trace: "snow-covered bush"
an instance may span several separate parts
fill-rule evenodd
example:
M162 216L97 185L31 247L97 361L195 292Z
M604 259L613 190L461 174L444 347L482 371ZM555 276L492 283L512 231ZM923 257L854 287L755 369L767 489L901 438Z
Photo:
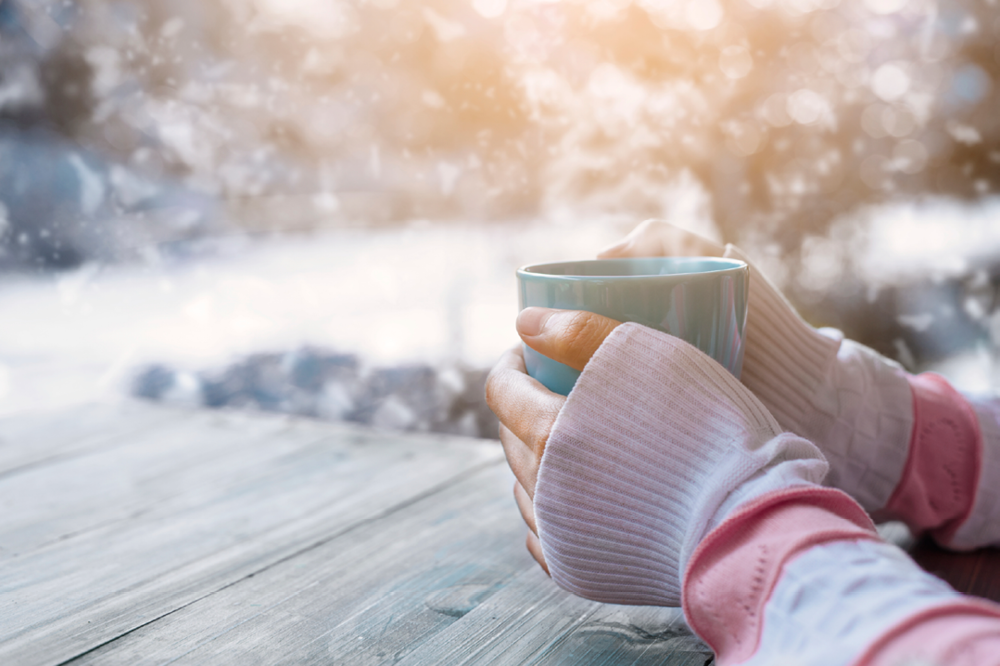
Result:
M453 365L436 367L420 363L390 367L367 367L355 355L334 353L314 348L303 348L286 354L256 354L221 369L197 373L183 372L160 365L146 367L138 372L132 381L132 393L141 398L190 407L253 409L361 424L386 429L419 432L433 432L490 438L497 437L497 422L485 402L484 387L486 372Z

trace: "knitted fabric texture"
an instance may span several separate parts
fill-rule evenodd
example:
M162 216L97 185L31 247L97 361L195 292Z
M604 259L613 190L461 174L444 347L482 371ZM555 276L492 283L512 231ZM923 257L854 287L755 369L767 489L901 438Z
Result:
M776 488L766 480L774 478L783 486L797 478L809 483L822 478L827 465L816 447L795 435L785 434L760 401L721 366L690 345L671 336L634 324L623 324L611 334L586 367L558 417L546 445L539 470L534 505L541 546L553 580L578 596L611 603L679 606L681 578L688 558L710 527L723 519L719 508L737 509L727 498L735 493L743 502ZM739 492L744 485L757 489L755 493Z
M885 517L904 521L916 535L928 531L942 545L948 546L959 527L966 522L972 509L981 466L982 437L976 412L968 403L944 378L932 373L925 373L909 379L913 394L914 410L914 429L910 444L910 455L901 480L886 507Z
M715 651L719 666L742 663L755 653L760 643L765 605L787 562L808 549L827 542L850 540L878 540L875 527L866 513L842 491L813 485L772 492L744 505L704 538L692 557L684 579L683 605L689 626Z
M947 546L959 550L969 550L985 546L1000 546L1000 399L995 395L974 395L965 397L974 410L979 424L982 440L981 463L971 513L951 537Z
M961 599L960 595L939 579L921 569L899 548L879 541L865 540L837 540L812 547L788 561L764 608L763 631L756 653L741 666L787 666L807 664L811 666L854 666L863 652L896 627L913 617L930 609L949 605Z
M1000 606L976 599L964 598L948 604L933 607L912 616L893 631L888 632L851 666L1000 666Z
M892 361L828 328L820 332L803 321L783 296L738 248L728 245L725 256L746 261L751 267L750 292L742 382L760 399L782 427L815 442L831 464L827 484L847 492L870 513L884 508L899 482L906 462L913 423L912 397L905 371Z

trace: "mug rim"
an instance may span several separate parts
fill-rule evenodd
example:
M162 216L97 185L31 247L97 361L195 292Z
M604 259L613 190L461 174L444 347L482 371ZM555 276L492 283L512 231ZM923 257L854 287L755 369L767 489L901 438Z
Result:
M629 280L686 276L711 275L744 269L749 265L744 261L733 258L706 256L676 256L674 257L632 257L551 262L526 265L517 269L517 276L541 279L563 279L578 280L582 279L621 280ZM681 263L712 262L720 264L718 268L707 270L695 270L665 273L651 273L632 275L610 274L612 275L552 273L542 271L558 266L608 264L615 262L648 261L653 260L668 260Z

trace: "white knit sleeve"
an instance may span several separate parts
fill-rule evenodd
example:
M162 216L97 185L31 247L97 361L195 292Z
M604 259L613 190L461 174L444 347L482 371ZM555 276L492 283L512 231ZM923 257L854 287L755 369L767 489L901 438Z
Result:
M972 509L969 516L952 536L949 546L959 550L969 550L986 546L1000 546L1000 397L994 394L966 395L964 395L974 411L980 429L981 439L981 455L978 479Z
M912 398L905 372L898 364L857 343L848 340L832 329L817 330L807 324L774 286L737 247L729 245L725 256L745 260L751 267L750 290L742 382L762 401L783 427L816 443L831 464L827 484L845 491L871 513L884 508L901 478L907 459L913 420Z
M585 598L614 603L678 606L680 602L680 581L686 562L705 533L737 505L776 488L820 483L828 465L814 445L782 430L760 402L720 365L687 343L634 323L618 326L587 365L555 423L542 458L534 501L539 537L552 578L563 587Z

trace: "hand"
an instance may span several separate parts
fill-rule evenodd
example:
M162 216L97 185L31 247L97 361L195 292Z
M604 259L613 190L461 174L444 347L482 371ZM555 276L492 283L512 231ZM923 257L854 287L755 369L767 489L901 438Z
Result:
M749 307L745 331L744 361L740 380L764 404L785 430L792 431L818 444L832 465L828 483L847 492L871 513L886 507L902 474L912 423L911 390L899 366L862 346L842 338L839 332L828 331L821 333L805 322L772 282L735 245L725 247L657 219L640 223L624 240L597 255L602 258L677 255L712 255L744 260L750 267Z
M551 392L526 373L521 345L505 353L491 372L486 383L487 402L500 421L499 435L509 464L517 480L514 493L518 507L530 531L527 537L527 549L548 574L538 537L533 507L533 499L539 466L549 435L566 398ZM532 307L522 311L517 318L517 330L524 343L546 356L581 371L606 338L621 323L592 313Z
M670 256L722 256L725 251L724 247L708 239L660 220L645 220L620 242L605 249L598 254L598 258L604 259L611 258Z

